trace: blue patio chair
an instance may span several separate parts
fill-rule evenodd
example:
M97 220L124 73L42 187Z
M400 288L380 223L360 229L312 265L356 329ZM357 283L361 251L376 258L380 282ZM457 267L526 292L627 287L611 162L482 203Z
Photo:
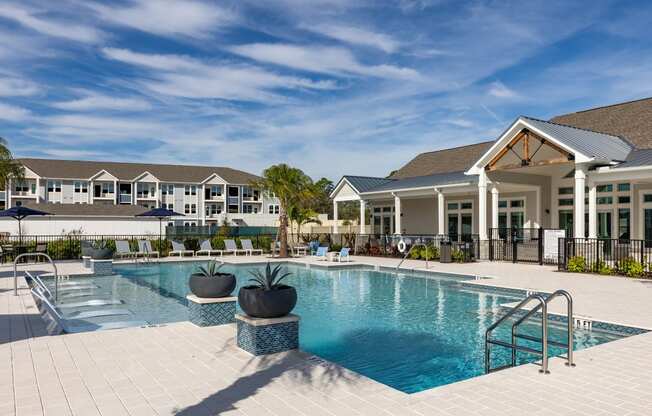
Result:
M335 254L335 259L340 262L345 261L349 262L351 261L349 253L351 249L347 247L343 247L340 251L340 252Z
M319 246L316 251L315 256L317 260L327 260L328 251L328 247L323 246Z
M310 253L311 255L315 255L317 250L319 247L319 241L316 240L314 241L309 242L309 247Z

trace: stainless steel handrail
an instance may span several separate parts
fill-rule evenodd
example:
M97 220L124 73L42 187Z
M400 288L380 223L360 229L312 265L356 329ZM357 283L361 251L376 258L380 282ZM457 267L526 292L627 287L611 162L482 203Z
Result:
M548 373L548 359L547 336L547 307L546 300L539 294L532 294L520 302L506 314L489 327L485 332L485 372L488 373L492 372L490 359L491 347L492 344L502 346L507 348L511 348L513 356L516 350L521 350L533 353L539 353L542 357L542 367L541 372ZM491 332L502 323L511 317L524 306L534 300L538 301L542 314L542 349L540 352L526 347L519 346L512 342L511 344L504 342L491 339ZM506 368L501 366L499 369Z
M426 264L426 269L428 269L428 262L429 258L428 247L425 243L417 243L413 244L400 262L396 267L396 270L398 270L402 264L407 258L410 254L413 248L420 246L424 247L426 250L426 260L425 258Z
M54 295L55 299L55 302L58 301L58 282L59 278L57 269L56 265L50 256L44 253L22 253L17 256L14 260L14 296L17 296L17 263L20 258L29 257L45 257L53 267L54 271L55 283L55 291Z
M548 296L545 300L546 305L559 296L565 297L567 301L567 343L565 344L557 342L546 341L550 344L567 349L567 359L566 366L575 366L573 359L573 335L574 331L573 312L573 302L572 297L566 290L557 290ZM541 340L534 337L523 335L517 333L517 328L540 309L540 305L529 311L515 322L512 327L512 343L516 344L516 339L519 338L526 339L532 341L537 341L541 342ZM512 350L512 365L516 366L516 351Z

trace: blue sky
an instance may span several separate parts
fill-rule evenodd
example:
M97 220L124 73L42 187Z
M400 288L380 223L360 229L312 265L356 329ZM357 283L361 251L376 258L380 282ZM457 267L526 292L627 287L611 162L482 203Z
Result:
M1 1L0 6L0 132L17 156L218 165L232 166L256 173L273 163L284 162L301 168L312 176L336 179L343 174L386 175L420 152L494 139L520 113L545 119L558 114L652 95L652 3L623 1L488 1L244 0L219 2L194 0L58 1Z

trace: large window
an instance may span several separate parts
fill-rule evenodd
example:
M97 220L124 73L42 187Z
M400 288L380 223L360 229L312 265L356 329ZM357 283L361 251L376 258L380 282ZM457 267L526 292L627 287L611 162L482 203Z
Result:
M472 213L473 205L471 201L463 201L459 202L449 202L446 207L448 212L447 215L448 225L447 229L449 238L454 241L466 241L472 239L473 229L473 218Z
M619 208L618 211L618 238L621 240L630 240L630 220L631 222L630 213L630 208Z
M27 182L23 181L19 182L16 182L14 186L14 192L20 193L22 192L26 193L30 190L29 189Z
M61 192L61 181L49 180L47 182L47 191L50 192Z
M88 191L88 183L84 181L75 181L74 184L74 192L77 193L87 193Z
M271 214L279 214L280 209L279 205L269 205L268 208L268 213Z

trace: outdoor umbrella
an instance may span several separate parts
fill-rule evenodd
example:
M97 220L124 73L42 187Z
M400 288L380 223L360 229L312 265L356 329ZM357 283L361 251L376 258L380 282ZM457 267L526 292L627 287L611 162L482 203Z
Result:
M21 221L25 218L29 216L35 216L54 215L49 213L33 209L23 206L16 206L0 212L0 217L11 217L18 220L19 242L22 246L22 238Z
M181 214L174 211L163 208L155 208L140 214L137 214L136 217L153 217L158 218L159 222L159 244L158 251L161 256L163 251L161 246L162 234L162 220L170 217L177 216L185 216Z

